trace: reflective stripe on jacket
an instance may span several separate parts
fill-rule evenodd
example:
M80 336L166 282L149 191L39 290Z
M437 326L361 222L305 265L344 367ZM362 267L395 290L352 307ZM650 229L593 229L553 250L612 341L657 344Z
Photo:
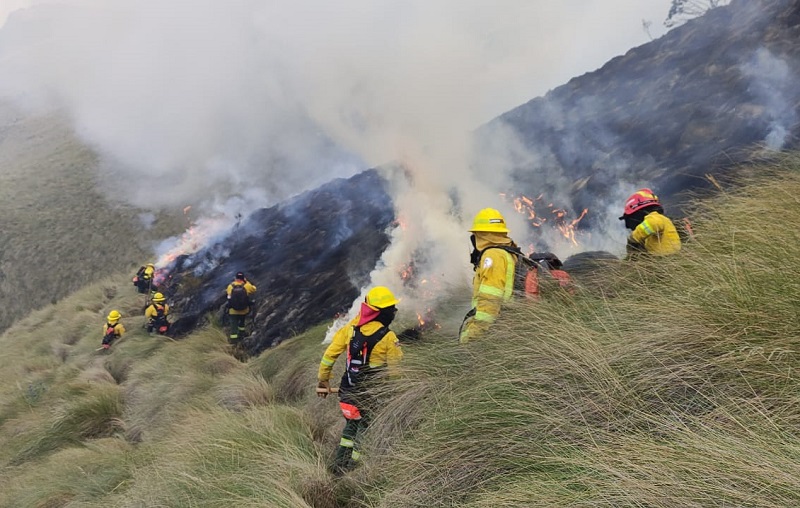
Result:
M474 318L466 324L459 341L463 343L475 338L483 333L499 314L502 303L511 299L513 294L516 257L507 251L499 248L488 248L483 253L473 278L473 289L472 306L476 310Z
M635 243L642 244L648 253L654 255L668 255L676 253L681 250L681 242L677 231L671 220L665 216L659 213L654 211L645 216L644 220L634 229L630 236L630 240Z

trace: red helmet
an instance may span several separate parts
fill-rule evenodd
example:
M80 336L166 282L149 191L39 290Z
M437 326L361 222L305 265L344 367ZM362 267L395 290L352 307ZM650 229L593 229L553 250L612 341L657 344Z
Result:
M660 204L657 196L653 192L653 191L647 188L644 188L637 191L626 200L623 213L623 216L619 217L620 220L646 207Z

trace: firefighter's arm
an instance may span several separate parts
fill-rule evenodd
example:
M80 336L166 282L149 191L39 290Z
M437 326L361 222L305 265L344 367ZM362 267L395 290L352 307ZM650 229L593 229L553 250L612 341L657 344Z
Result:
M257 288L257 287L249 282L245 282L245 289L248 295L251 295L256 292Z
M466 323L459 339L462 344L483 335L499 314L505 288L506 268L506 257L485 257L478 268L476 275L480 281L474 298L475 304L475 313ZM486 259L491 259L487 264Z
M145 317L149 319L153 318L153 317L157 314L154 306L150 304L145 311Z
M116 335L121 336L126 332L125 328L124 327L120 322L115 328L115 331Z
M506 282L506 260L505 256L494 256L484 259L478 273L480 281L476 296L476 313L473 321L490 323L494 321L499 314L504 295ZM487 259L492 261L487 263Z
M634 229L629 238L630 241L631 239L634 243L643 244L647 238L655 234L660 234L664 229L664 225L657 214L650 214Z
M346 350L351 333L355 323L354 320L338 330L334 335L332 341L326 349L320 362L318 373L318 381L323 381L327 382L331 377L333 367L337 358Z

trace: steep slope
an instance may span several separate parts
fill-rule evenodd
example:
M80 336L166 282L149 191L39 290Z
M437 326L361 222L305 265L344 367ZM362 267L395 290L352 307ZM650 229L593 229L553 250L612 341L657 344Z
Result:
M489 337L465 347L455 344L450 328L405 348L403 377L380 387L381 408L376 414L365 443L363 468L339 478L326 471L343 422L335 400L316 398L312 392L325 330L318 326L242 364L226 352L224 332L212 326L177 342L143 333L138 298L122 273L26 317L0 337L0 506L223 506L350 507L462 506L471 507L565 506L754 506L777 508L800 504L799 381L794 373L800 333L797 316L800 206L795 198L779 203L768 197L800 195L800 158L757 167L765 176L696 209L696 238L679 255L657 263L634 262L603 272L605 292L582 291L572 298L509 306ZM113 307L121 310L130 333L106 355L95 352L104 315ZM782 221L759 221L780 211Z
M596 205L622 183L651 186L670 202L678 192L708 185L703 175L723 173L737 162L748 159L755 147L786 148L797 147L800 130L800 2L793 0L735 0L728 6L720 7L614 59L597 70L575 78L544 95L506 113L482 128L478 136L489 144L513 131L529 153L515 169L526 193L534 195L544 191L548 195L568 187L576 210ZM591 213L586 224L595 220Z
M767 146L772 150L796 144L800 115L800 36L800 0L735 1L669 32L662 38L632 50L601 67L507 113L477 131L477 141L493 146L507 142L512 132L526 153L517 153L516 182L510 192L517 195L569 196L574 210L593 209L580 225L601 236L612 226L603 206L611 202L615 210L623 196L617 195L627 185L654 186L673 213L682 198L678 194L695 192L709 186L706 174L727 174L736 162L753 157L754 148ZM286 222L278 208L259 213L253 222L265 221L260 227L261 241L247 235L233 235L224 247L232 249L234 264L254 265L256 278L270 287L290 288L288 293L270 293L259 304L257 335L250 349L255 352L300 332L345 307L347 301L306 296L327 294L333 282L345 276L360 280L387 242L369 242L370 248L349 252L346 259L363 264L354 278L340 266L343 256L331 258L323 244L309 251L301 238L318 239L318 232L335 230L338 225L320 225L319 218L327 215L337 223L381 230L391 221L387 195L379 216L368 220L354 203L361 198L359 177L341 184L355 187L356 194L337 191L323 199L314 199L314 192L288 206L297 214L292 234L278 241L279 228L269 227L270 221ZM177 290L176 300L193 314L184 324L191 327L201 310L215 310L221 303L219 296L191 295ZM191 287L219 288L236 270L230 264L197 277ZM219 244L198 255L182 269L196 274L203 257L218 257ZM275 247L292 258L274 259ZM281 295L298 304L289 311ZM287 283L287 274L305 290ZM355 295L353 287L345 289L348 297Z
M35 116L25 115L7 104L0 103L0 232L0 298L4 303L0 310L0 331L30 311L68 295L75 289L148 258L154 242L180 230L182 217L179 213L154 216L152 227L145 228L137 210L120 205L122 188L102 195L97 189L97 162L92 152L75 138L66 120L57 115Z
M347 179L338 179L274 207L257 211L219 243L192 256L176 260L169 283L164 289L182 314L172 330L177 334L186 333L205 320L205 313L217 313L225 302L224 290L237 271L244 271L258 288L253 319L254 332L245 343L251 353L257 353L266 348L348 310L389 242L389 230L395 218L391 199L384 190L385 181L374 171L368 171Z

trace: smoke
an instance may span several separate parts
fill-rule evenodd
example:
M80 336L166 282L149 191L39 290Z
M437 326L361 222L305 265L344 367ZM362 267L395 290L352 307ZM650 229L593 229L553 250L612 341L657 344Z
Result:
M51 4L13 11L0 35L0 95L39 109L56 109L70 116L77 132L102 158L107 184L123 189L131 204L151 209L192 204L223 220L211 220L205 237L219 238L240 213L273 204L336 177L346 177L368 167L386 165L401 226L371 280L389 286L426 306L424 283L462 286L469 282L467 226L478 209L491 206L504 212L512 230L522 235L528 226L507 195L514 167L551 156L530 151L512 135L494 138L491 149L476 153L472 132L481 124L649 39L641 20L662 20L668 6L636 0L568 0L557 2L454 0L431 2L423 0L368 0L283 2L186 0L54 0ZM553 207L565 207L569 182L553 175L547 182ZM397 277L412 260L417 271L414 286ZM246 188L257 190L247 205L205 205L239 200ZM173 255L183 241L177 238L173 244L159 246L159 259Z
M750 91L766 110L766 116L770 119L769 130L764 141L767 148L774 150L781 150L787 142L792 128L799 122L792 101L792 92L798 77L793 73L787 61L775 55L765 48L761 48L752 57L749 62L741 66L743 74L752 80Z

